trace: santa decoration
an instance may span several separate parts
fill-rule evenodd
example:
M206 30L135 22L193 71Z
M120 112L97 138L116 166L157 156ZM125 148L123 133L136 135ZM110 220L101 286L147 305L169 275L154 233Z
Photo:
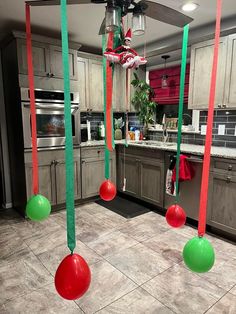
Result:
M130 44L132 39L132 36L131 29L128 29L124 39L124 45L122 45L114 49L110 49L108 48L104 55L107 59L109 61L115 63L119 63L121 64L123 68L127 69L127 68L131 69L132 68L138 68L139 66L147 63L147 60L143 57L139 56L137 52L134 49L130 48Z

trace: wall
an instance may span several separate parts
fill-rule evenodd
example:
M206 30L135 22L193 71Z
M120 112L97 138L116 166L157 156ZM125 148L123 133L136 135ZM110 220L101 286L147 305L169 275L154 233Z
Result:
M236 123L236 110L217 110L214 112L213 135L213 140L212 145L215 146L225 147L232 148L236 148L236 136L234 136L235 129ZM205 135L198 134L194 134L188 133L190 134L182 133L182 143L194 144L199 145L205 145ZM149 139L162 141L162 132L153 131L155 132L149 131ZM200 111L200 129L202 125L206 125L207 121L207 111ZM217 135L218 129L219 124L225 124L225 135ZM169 133L169 141L173 142L177 141L177 133Z

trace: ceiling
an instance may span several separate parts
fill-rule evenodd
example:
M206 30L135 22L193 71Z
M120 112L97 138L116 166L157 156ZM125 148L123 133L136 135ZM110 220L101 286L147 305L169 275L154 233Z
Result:
M85 47L101 49L101 37L97 34L105 13L105 6L102 4L84 4L82 5L72 5L68 6L68 19L69 35L71 40L80 43ZM32 7L31 12L31 16L32 32L50 36L60 37L60 11L59 6L45 7ZM18 30L24 30L24 23L25 19L24 8L24 0L0 0L0 29L3 34L13 29ZM132 42L132 47L138 47L157 42L167 37L179 34L181 33L181 29L177 27L162 23L147 17L147 28L144 36L134 36ZM186 15L188 15L195 19L190 25L190 30L209 23L213 23L215 19L216 5L216 0L193 0L200 5L197 10ZM236 9L235 0L223 0L222 15L223 19L234 16L236 21ZM187 1L183 0L152 0L180 11L180 5ZM131 14L125 18L125 23L131 24Z

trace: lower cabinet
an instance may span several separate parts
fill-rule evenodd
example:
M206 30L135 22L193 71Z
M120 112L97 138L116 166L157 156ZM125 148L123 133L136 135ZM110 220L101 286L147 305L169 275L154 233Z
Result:
M136 157L134 156L124 156L120 154L118 157L118 170L117 187L119 191L123 191L124 181L124 177L126 180L126 185L125 192L135 197L139 196L139 160L134 158Z
M163 161L152 159L141 159L140 162L140 195L143 200L153 203L161 207L163 206L163 197L164 179L163 181L164 175L164 165Z
M95 196L99 195L99 189L101 184L104 180L104 170L105 164L104 151L104 147L99 147L93 148L86 147L81 149L81 163L82 185L82 198L84 199ZM113 151L110 155L110 177L112 182L116 183L116 165L115 154Z
M48 198L52 205L56 205L65 203L65 199L66 191L65 189L66 185L65 181L66 181L65 167L64 150L54 150L50 151L40 151L38 154L38 161L39 183L39 193ZM80 149L74 149L74 190L75 200L81 198L81 188L80 165ZM32 194L32 159L31 153L25 153L25 170L26 176L27 198L29 198Z
M221 230L223 230L229 233L236 235L236 212L235 208L236 200L236 175L232 175L229 171L225 171L225 173L212 172L210 178L210 208L208 218L208 224Z
M119 145L117 158L118 160L118 174L117 185L119 191L123 192L124 176L126 179L126 188L125 193L154 204L160 207L163 207L163 200L164 178L164 154L162 151L154 150L148 150L147 148L139 149L135 147L130 147L126 149Z

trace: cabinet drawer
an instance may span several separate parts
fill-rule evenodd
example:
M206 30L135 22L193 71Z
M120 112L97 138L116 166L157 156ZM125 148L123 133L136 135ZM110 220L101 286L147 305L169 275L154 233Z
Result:
M91 148L92 147L86 148L82 148L81 151L81 158L104 158L105 154L105 151L103 146L99 146L95 147Z
M119 154L125 154L123 153L130 155L135 155L134 158L139 158L143 157L148 158L155 158L155 160L159 160L163 162L164 160L164 150L159 150L154 148L146 147L147 146L143 147L129 146L126 148L123 146L125 145L117 145L117 149ZM125 150L125 153L124 151Z
M212 170L215 172L220 172L225 171L236 172L236 160L218 159L214 159L212 163Z

